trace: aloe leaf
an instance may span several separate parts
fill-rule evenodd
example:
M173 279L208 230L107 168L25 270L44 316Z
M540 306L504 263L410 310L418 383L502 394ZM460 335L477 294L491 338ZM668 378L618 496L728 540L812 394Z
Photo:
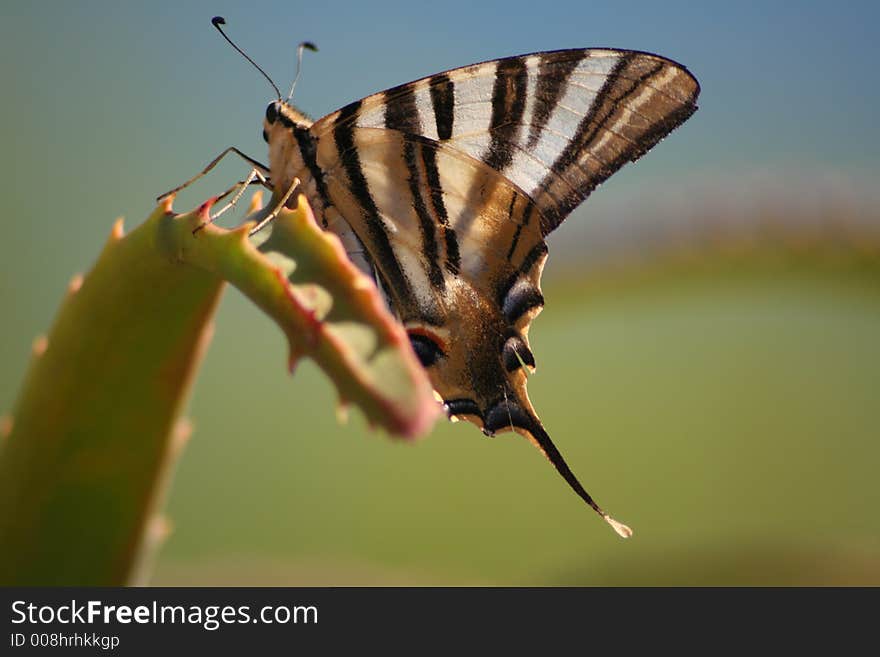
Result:
M314 359L336 385L343 406L353 403L362 410L370 424L384 428L393 435L413 437L426 433L440 413L428 378L412 350L405 330L389 313L374 283L352 264L336 236L319 228L303 195L294 210L282 209L271 225L249 238L248 233L267 211L254 212L251 220L232 232L207 224L194 235L175 229L166 245L170 252L185 261L212 271L238 288L278 323L288 339L290 370L303 355ZM188 232L206 220L210 204L202 207L198 218L191 214L186 222Z
M214 275L194 267L174 264L155 248L156 222L151 220L125 237L119 220L93 269L83 278L74 279L47 338L39 341L11 418L11 429L0 450L0 584L126 584L142 545L143 531L161 501L161 483L172 463L174 427L190 389L195 370L209 338L210 324L224 284Z
M130 583L168 527L158 515L169 474L189 430L180 416L211 331L211 322L226 279L234 284L279 324L290 342L290 365L303 356L311 356L335 383L343 401L359 405L370 423L397 435L412 437L428 430L439 413L429 381L414 356L403 328L388 314L373 284L349 262L337 238L318 229L304 199L294 211L281 211L270 232L248 239L251 223L232 231L209 225L193 232L206 221L210 203L191 213L173 214L170 201L153 213L145 223L124 237L120 220L94 267L85 277L75 278L47 337L36 342L32 362L12 414L0 426L5 434L0 441L0 585L116 585Z

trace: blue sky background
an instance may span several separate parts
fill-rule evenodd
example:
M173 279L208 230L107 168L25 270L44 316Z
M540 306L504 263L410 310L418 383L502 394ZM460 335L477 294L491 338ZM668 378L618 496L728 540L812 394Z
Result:
M876 3L689 2L554 2L332 3L260 2L247 4L214 1L179 3L4 3L1 50L5 93L2 129L8 183L15 200L32 189L26 179L43 181L74 193L96 185L96 178L75 173L101 170L102 188L124 186L133 173L161 189L189 173L213 153L232 143L260 156L265 147L259 137L260 113L272 94L267 84L213 30L208 20L216 13L227 16L229 32L285 89L293 74L294 44L306 38L319 44L321 53L309 57L295 101L316 117L378 89L444 69L498 56L563 47L612 46L654 51L685 63L701 81L703 91L698 114L654 155L639 165L645 176L732 174L758 167L834 170L858 177L877 177L880 136L875 119L880 94L875 67L880 50L874 32L880 16ZM147 207L153 188L136 207L115 207L112 211L131 213Z
M75 222L53 227L67 243L77 243L82 230L89 241L117 214L140 218L150 209L153 196L192 174L226 145L235 145L261 159L266 151L259 132L262 112L272 93L265 81L216 34L209 21L214 14L226 15L229 33L285 89L293 76L295 43L307 39L318 43L322 52L308 57L295 102L316 117L374 91L451 67L501 56L563 47L616 46L657 52L686 64L703 84L699 113L647 158L614 177L586 206L602 216L630 198L704 186L747 198L755 182L778 178L784 188L792 175L799 181L830 177L870 194L880 171L880 132L875 123L880 92L875 65L880 53L875 31L880 15L876 3L691 2L379 2L338 3L213 1L180 3L56 2L4 3L0 28L0 61L5 99L0 108L0 137L4 146L2 177L6 204L30 214L0 248L13 253L41 237L30 202L46 188L50 207L66 207L76 198ZM70 251L69 270L84 256Z
M699 112L647 157L613 177L580 211L588 220L571 221L570 234L628 207L633 214L660 207L687 208L706 194L723 196L728 204L745 203L755 194L776 193L813 204L829 191L875 199L880 163L880 131L875 123L880 96L876 67L880 54L876 33L880 9L872 2L625 2L270 2L215 2L52 2L3 3L0 13L0 69L4 90L0 113L0 139L5 151L0 166L4 202L15 217L0 244L0 293L14 297L45 324L53 306L32 300L58 293L58 275L82 269L114 216L124 215L135 221L147 214L155 196L190 176L223 147L234 144L262 160L261 117L272 92L262 78L220 38L208 22L215 13L227 17L229 34L285 88L293 76L295 44L307 39L318 43L321 53L309 54L295 101L315 117L372 92L447 68L506 55L566 47L616 46L657 52L686 64L702 83ZM65 248L50 247L52 272L18 257L42 249L51 226L51 236ZM245 170L233 163L209 187L179 201L196 203ZM28 271L29 289L23 292L10 283ZM46 216L46 210L65 209L66 219Z
M563 47L614 46L658 52L686 64L702 82L701 111L663 149L667 162L644 167L665 172L717 171L723 173L756 166L829 167L856 174L877 173L880 138L875 122L880 90L875 83L878 47L875 30L880 14L875 2L739 3L634 2L332 3L260 2L247 4L214 1L180 3L5 3L2 46L6 103L3 138L19 172L26 164L48 173L56 173L50 160L65 162L65 150L90 166L95 150L109 140L125 160L155 159L160 146L180 164L167 172L172 180L227 144L236 143L258 154L265 148L259 138L259 114L272 93L262 79L218 37L208 22L213 13L227 16L229 32L284 88L292 76L295 44L305 38L318 43L322 52L309 58L297 95L298 104L317 116L373 91L446 68L504 55ZM23 128L41 126L46 138ZM179 151L192 151L192 161L183 161ZM111 167L109 182L124 174Z

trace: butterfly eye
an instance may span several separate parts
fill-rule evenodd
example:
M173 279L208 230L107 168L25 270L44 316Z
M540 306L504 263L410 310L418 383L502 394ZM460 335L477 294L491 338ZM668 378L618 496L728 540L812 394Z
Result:
M409 332L409 338L412 346L423 367L429 367L435 364L440 357L445 355L442 349L436 340L431 336L421 333Z
M271 124L277 120L278 116L278 112L277 103L273 101L273 102L268 105L266 111L266 120Z

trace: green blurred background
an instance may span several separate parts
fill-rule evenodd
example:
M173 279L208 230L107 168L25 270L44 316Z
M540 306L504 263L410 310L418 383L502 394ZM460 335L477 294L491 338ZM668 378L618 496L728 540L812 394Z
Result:
M692 3L401 3L248 3L3 3L0 13L2 187L6 216L0 248L1 363L0 411L12 407L34 337L47 329L71 276L93 263L116 215L132 226L147 216L155 196L182 181L228 144L264 159L259 122L272 92L211 29L210 16L225 14L231 34L284 88L292 75L295 43L310 38L322 48L308 59L295 101L316 117L376 90L447 68L493 57L560 47L613 46L654 51L684 62L702 82L701 111L637 165L622 170L552 235L544 291L549 303L530 334L540 371L530 380L530 396L561 451L597 501L636 530L632 540L622 541L574 496L533 447L516 435L487 439L472 425L441 423L428 439L408 446L369 432L356 412L340 427L331 385L309 362L287 376L284 339L235 289L227 292L189 410L196 430L177 470L166 509L174 530L154 565L154 584L551 584L880 584L880 430L880 216L876 71L879 48L869 31L880 16L874 3ZM190 207L246 171L232 161L176 205Z

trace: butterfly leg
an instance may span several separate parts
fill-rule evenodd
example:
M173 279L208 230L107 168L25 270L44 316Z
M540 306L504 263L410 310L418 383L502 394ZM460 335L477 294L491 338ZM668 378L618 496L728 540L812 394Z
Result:
M211 221L215 220L230 209L234 207L251 184L260 184L268 189L272 190L273 188L264 175L260 173L258 169L254 168L245 180L237 183L231 187L218 197L217 200L221 200L238 187L238 190L230 201L226 205L211 216Z
M198 225L192 232L194 234L213 222L223 214L235 206L250 185L255 184L260 184L268 189L273 190L271 183L256 169L252 169L247 178L243 181L237 182L215 198L219 201L223 199L235 191L236 192L232 199L224 206L219 210L210 216L208 220Z
M240 150L234 147L229 147L212 160L201 172L177 187L157 197L157 202L160 202L166 198L184 189L192 184L208 173L228 154L232 152L236 154L247 162L251 164L253 168L261 171L268 175L269 171L268 167L241 152Z
M294 192L300 184L300 180L298 178L294 178L289 188L267 216L260 220L257 224L249 233L249 235L253 235L274 219L285 205Z

